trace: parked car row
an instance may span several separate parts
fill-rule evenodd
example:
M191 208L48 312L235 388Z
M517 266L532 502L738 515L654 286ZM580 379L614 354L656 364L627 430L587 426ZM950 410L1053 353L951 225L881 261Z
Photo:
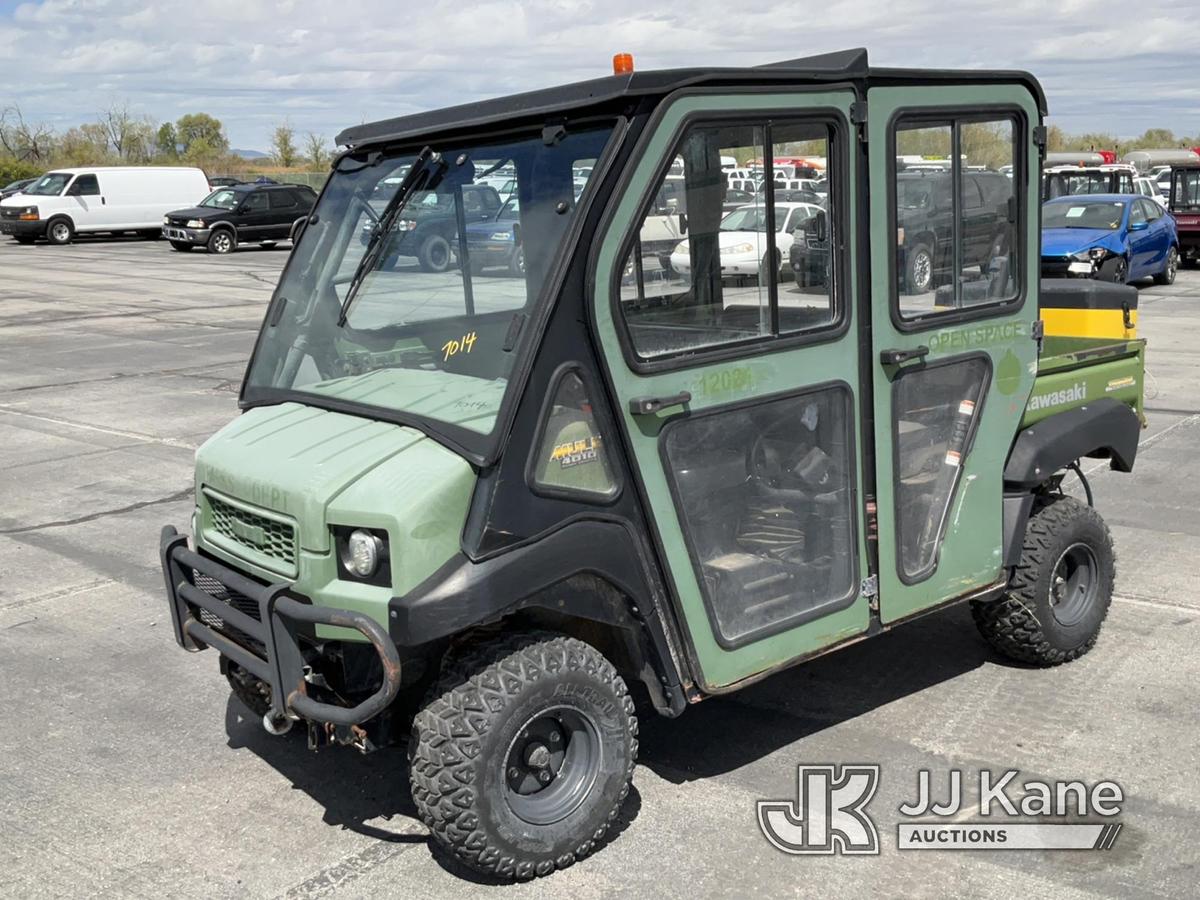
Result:
M232 179L208 179L200 169L187 167L90 167L54 170L23 184L15 183L0 202L0 233L28 245L42 238L52 244L67 244L77 235L133 232L149 238L166 237L176 250L185 251L201 245L215 254L228 253L243 243L271 243L292 238L297 225L311 210L317 196L309 186L276 183L268 178L261 183L244 184ZM212 182L232 181L213 190Z

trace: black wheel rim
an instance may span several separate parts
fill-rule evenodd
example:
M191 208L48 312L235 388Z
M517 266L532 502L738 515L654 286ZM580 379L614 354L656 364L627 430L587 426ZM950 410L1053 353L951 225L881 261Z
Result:
M1124 260L1119 260L1114 271L1114 281L1118 283L1124 283L1126 275L1126 264Z
M1092 606L1099 591L1098 564L1093 550L1087 544L1077 543L1067 548L1059 558L1052 573L1049 594L1051 612L1060 625L1069 626L1077 624Z
M550 825L565 819L579 808L595 784L601 766L602 748L598 729L591 717L575 709L560 707L537 713L525 723L514 738L505 757L503 777L508 805L519 818L532 825Z

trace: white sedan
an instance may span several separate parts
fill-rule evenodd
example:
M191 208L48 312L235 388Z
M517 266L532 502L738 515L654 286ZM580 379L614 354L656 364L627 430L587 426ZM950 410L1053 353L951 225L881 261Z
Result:
M767 225L766 208L760 204L749 204L733 210L721 221L718 242L722 277L759 276L761 263L767 251L766 229ZM786 262L793 239L793 232L804 227L823 209L815 204L802 202L781 202L775 204L775 211L777 270ZM671 269L682 275L689 275L691 271L690 240L684 240L677 245L670 258Z

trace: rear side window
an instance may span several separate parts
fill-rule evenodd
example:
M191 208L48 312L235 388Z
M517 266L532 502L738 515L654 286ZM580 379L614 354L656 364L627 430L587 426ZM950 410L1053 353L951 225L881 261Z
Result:
M894 169L890 205L896 231L893 290L894 307L902 321L914 322L1004 304L1020 296L1020 258L1019 199L1015 188L1023 179L1004 177L1002 167L1023 171L1019 128L1013 115L931 118L922 114L901 118L894 129Z
M295 197L290 190L277 190L269 193L270 209L290 209L294 208L298 205Z
M69 191L70 195L75 196L98 196L100 192L97 176L93 174L87 174L78 176Z

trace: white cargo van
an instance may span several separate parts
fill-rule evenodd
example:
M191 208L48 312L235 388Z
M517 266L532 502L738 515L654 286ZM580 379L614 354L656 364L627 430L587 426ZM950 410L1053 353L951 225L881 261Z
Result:
M172 167L90 167L52 170L16 195L0 202L0 234L10 235L20 242L29 243L43 237L55 244L67 244L75 234L133 231L156 237L160 235L163 215L171 210L194 206L210 193L206 175L198 168Z

